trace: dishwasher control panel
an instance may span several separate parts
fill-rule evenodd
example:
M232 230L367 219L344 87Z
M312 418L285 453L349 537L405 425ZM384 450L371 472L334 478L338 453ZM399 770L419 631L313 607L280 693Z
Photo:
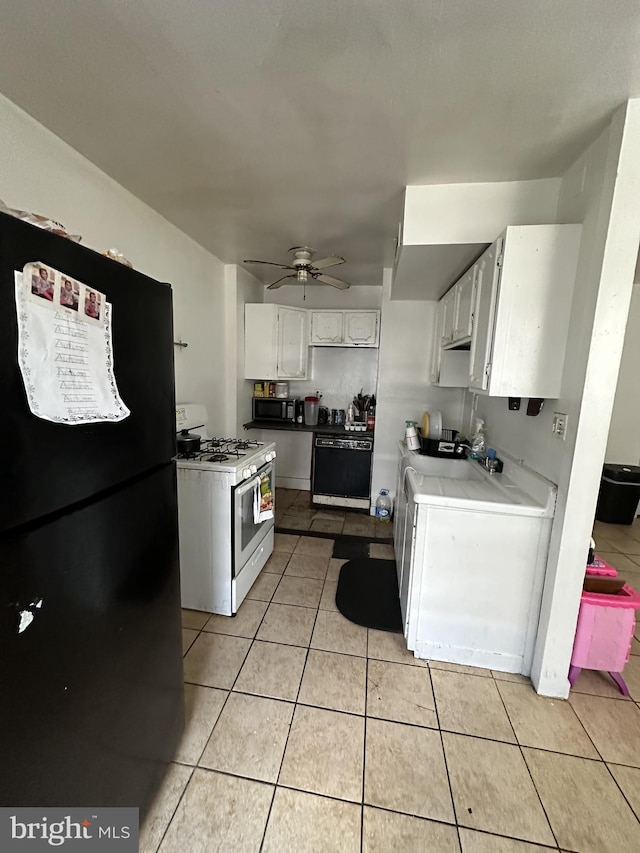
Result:
M334 448L344 450L348 450L371 451L373 446L373 438L365 438L359 439L355 438L324 436L317 436L315 439L315 447Z

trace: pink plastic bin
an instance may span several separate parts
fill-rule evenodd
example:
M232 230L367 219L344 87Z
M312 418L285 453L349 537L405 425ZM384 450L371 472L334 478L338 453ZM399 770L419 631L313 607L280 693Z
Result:
M586 575L591 576L617 577L617 570L605 561L596 555L594 559L594 563L586 566Z
M620 674L629 658L635 629L635 610L640 608L640 594L626 583L620 593L615 595L583 591L578 619L569 675L569 679L572 686L583 668L608 671L623 694L628 695L627 687Z

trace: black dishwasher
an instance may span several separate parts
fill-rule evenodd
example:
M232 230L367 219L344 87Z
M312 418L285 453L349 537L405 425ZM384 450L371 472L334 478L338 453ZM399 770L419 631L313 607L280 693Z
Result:
M316 434L314 438L314 446L312 470L312 499L315 504L365 509L369 510L370 500L371 466L373 447L373 439L369 437L352 437Z

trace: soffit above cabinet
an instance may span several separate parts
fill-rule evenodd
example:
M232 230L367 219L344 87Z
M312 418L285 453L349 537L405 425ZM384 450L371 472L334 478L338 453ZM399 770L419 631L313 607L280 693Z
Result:
M391 293L391 300L438 300L448 289L508 226L543 224L555 221L560 181L556 178L495 183L467 183L419 186L406 186L403 217L399 228L395 270Z
M451 286L477 258L481 256L490 243L471 243L466 244L432 245L416 245L404 246L399 249L398 258L393 281L391 296L392 300L439 300Z

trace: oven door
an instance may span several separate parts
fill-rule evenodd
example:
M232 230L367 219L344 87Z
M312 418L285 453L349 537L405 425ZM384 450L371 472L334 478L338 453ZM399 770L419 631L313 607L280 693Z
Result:
M266 474L270 477L272 490L275 497L275 487L273 465L271 461L258 470L255 476L235 488L233 494L233 576L237 577L260 543L266 536L275 523L273 517L258 523L254 522L254 501L255 491L259 486L259 479Z

